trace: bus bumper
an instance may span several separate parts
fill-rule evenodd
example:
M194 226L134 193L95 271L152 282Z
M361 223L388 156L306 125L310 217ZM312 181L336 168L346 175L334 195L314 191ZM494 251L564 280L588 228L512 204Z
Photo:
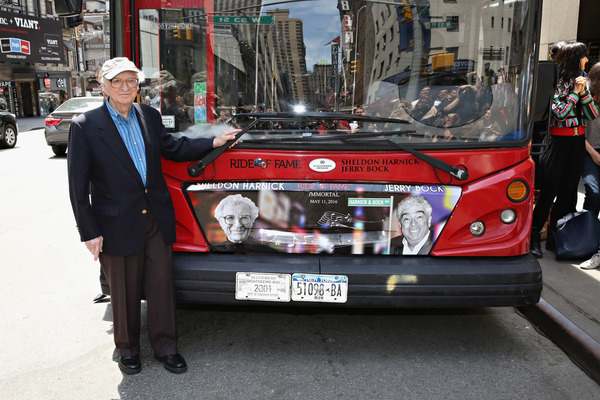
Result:
M530 255L511 257L433 257L343 256L250 254L246 255L189 253L175 253L173 257L173 273L177 302L184 303L258 305L360 307L431 308L522 306L538 303L542 289L542 271L537 259ZM297 273L343 275L348 276L348 293L347 302L342 304L294 302L254 302L235 300L236 272L262 272L292 274Z

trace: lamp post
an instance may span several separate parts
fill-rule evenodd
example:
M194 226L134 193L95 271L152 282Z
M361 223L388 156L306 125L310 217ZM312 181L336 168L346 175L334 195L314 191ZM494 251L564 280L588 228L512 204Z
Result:
M361 11L365 8L366 8L366 4L357 11L356 18L356 35L354 45L354 65L356 65L357 55L358 34L359 30L360 23L359 22L359 16ZM356 81L356 67L353 73L353 85L352 102L351 107L352 105L352 114L356 113L355 112L355 107L354 109L355 101L355 95L356 87L355 89Z
M422 56L423 42L422 32L420 18L417 8L417 6L414 0L408 0L408 6L410 7L412 15L413 31L413 39L414 41L412 58L410 79L407 94L407 99L415 99L417 95L417 87L419 83Z

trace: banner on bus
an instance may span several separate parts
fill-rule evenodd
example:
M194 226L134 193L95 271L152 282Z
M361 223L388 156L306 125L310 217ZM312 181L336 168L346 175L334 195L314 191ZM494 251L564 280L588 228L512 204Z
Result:
M64 55L61 23L59 21L42 18L38 18L22 14L17 14L6 12L0 12L0 61L21 61L31 63L39 62L64 63Z
M221 182L191 184L186 190L192 208L212 250L218 252L258 252L403 255L425 255L429 254L462 193L460 187L440 185L331 183L317 182Z

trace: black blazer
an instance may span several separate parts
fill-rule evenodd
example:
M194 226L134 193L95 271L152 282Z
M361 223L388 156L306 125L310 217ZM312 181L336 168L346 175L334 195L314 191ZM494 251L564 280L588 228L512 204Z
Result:
M135 254L141 250L145 242L148 211L152 211L165 241L172 244L175 240L175 217L173 205L161 168L161 157L177 161L191 161L199 159L213 148L211 139L175 139L165 131L159 112L151 107L135 103L134 107L144 137L147 165L146 188L105 105L76 117L71 124L68 142L68 173L70 197L81 240L86 241L103 235L103 250L105 254L123 256Z

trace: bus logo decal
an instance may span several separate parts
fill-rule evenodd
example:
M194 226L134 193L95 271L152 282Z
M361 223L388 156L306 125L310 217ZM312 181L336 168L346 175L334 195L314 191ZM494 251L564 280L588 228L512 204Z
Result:
M335 169L336 167L336 163L332 160L325 158L319 158L311 161L310 160L309 166L311 170L318 172L329 172Z

